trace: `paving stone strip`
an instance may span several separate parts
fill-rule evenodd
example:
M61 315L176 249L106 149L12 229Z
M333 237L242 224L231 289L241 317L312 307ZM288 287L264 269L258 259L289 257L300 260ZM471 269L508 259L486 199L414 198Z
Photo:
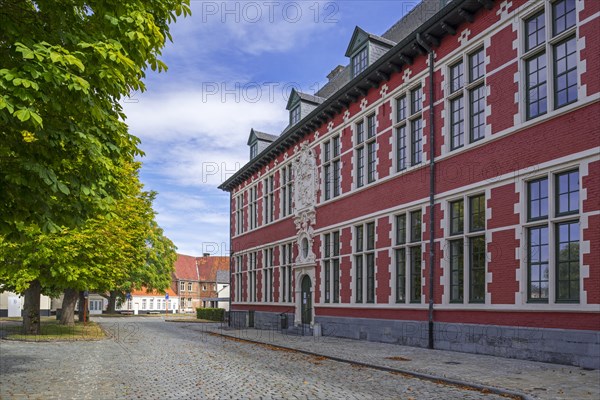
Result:
M221 325L205 325L200 329L222 335L290 349L341 361L404 373L430 380L440 380L450 384L462 385L481 390L489 390L495 393L520 396L527 399L586 399L595 400L600 399L600 370L587 370L576 367L497 357L485 355L426 349L393 344L372 342L332 337L316 337L287 335L275 330L259 330L253 329L231 330Z
M186 399L357 399L393 399L414 400L447 399L500 400L504 398L496 394L473 391L355 365L334 361L326 357L308 355L289 350L274 351L264 345L256 345L212 335L202 327L209 324L165 323L162 318L102 318L97 320L110 335L110 339L93 342L31 343L0 340L0 399L91 399L95 400L134 399Z

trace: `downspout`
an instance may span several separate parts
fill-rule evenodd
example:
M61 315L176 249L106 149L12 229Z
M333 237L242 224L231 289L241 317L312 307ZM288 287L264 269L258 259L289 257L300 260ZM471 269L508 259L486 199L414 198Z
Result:
M429 112L429 160L430 183L429 206L430 214L429 223L429 291L428 295L429 299L428 316L428 348L433 350L434 346L434 283L435 275L434 271L435 257L435 147L434 110L434 58L433 49L423 39L419 33L417 33L417 42L428 52L429 58L429 101L430 105Z
M232 191L230 191L229 211L230 225L230 230L229 237L230 235L229 246L229 259L230 264L229 267L229 299L228 326L231 327L232 297L233 293L231 289L233 280L232 279L232 270L234 253L232 247L232 226L231 222L232 214L231 215L233 196Z

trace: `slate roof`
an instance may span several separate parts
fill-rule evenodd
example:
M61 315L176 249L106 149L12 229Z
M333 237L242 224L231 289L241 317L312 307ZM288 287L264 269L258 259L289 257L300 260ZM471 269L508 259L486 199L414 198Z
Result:
M228 270L218 270L216 276L216 281L217 283L228 284L230 281L230 274Z
M457 26L473 16L480 8L489 7L485 1L471 0L423 0L408 14L390 28L380 37L397 43L356 77L351 77L351 69L349 65L342 69L315 94L319 97L324 98L324 102L320 104L298 123L292 126L288 125L278 138L218 187L223 190L231 191L263 166L272 160L285 149L299 143L315 126L319 126L328 120L328 115L339 112L340 105L362 95L375 83L386 79L381 76L405 64L410 64L412 59L419 56L423 53L422 41L427 42L427 36L438 40L450 34L452 27Z
M265 140L271 142L277 139L278 137L277 135L267 134L269 133L262 132L255 130L253 130L256 137L260 140Z

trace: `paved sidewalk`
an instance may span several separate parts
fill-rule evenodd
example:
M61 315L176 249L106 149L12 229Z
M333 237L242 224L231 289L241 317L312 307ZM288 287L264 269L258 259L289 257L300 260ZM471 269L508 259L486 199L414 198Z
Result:
M308 337L285 335L278 331L249 329L229 330L224 326L196 324L191 329L211 332L230 337L283 347L348 361L386 368L396 369L402 372L421 374L516 392L535 399L600 399L600 371L553 364L504 358L484 355L435 350L381 343L331 337Z

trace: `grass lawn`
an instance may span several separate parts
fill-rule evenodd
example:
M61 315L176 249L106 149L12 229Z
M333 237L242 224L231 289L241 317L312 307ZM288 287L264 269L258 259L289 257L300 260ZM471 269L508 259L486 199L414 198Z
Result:
M4 323L0 324L0 328L1 336L9 340L31 341L35 342L42 341L88 341L104 339L106 336L104 332L96 322L89 322L85 324L82 322L76 322L74 326L68 326L60 325L58 320L52 319L46 319L42 318L41 323L41 335L26 335L22 334L22 325L19 323Z

